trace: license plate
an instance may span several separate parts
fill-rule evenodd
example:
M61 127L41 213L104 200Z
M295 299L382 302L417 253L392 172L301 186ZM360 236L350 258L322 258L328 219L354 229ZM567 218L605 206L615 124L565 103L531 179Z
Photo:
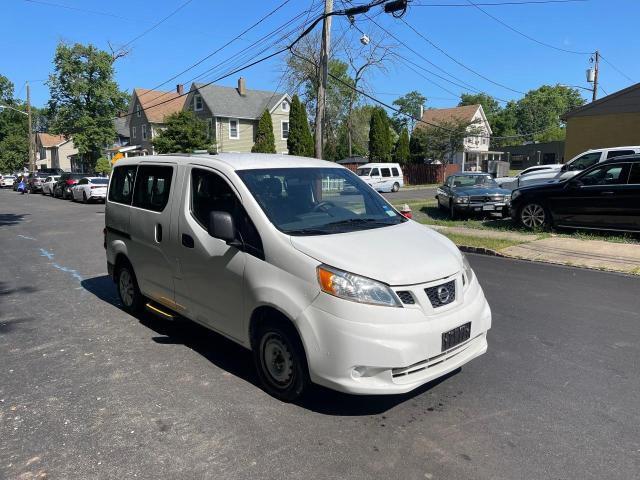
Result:
M463 342L470 338L471 326L471 322L467 323L442 334L442 350L443 352L450 349Z
M493 205L483 205L482 209L485 211L491 211L495 210L495 206Z

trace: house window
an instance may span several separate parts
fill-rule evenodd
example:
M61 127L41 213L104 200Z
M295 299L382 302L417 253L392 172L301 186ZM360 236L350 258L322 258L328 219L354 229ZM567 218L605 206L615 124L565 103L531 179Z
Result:
M284 140L288 139L289 133L289 121L282 121L281 124L281 129L282 137L281 135L282 140Z
M239 139L239 121L236 119L229 119L229 138L232 139Z
M45 159L46 157L46 150L45 148L41 146L39 149L40 153L40 159Z
M283 101L281 104L281 109L286 112L287 111L289 111L289 103L287 101Z
M137 117L141 117L141 108L139 104L136 104L136 115Z
M203 105L202 98L200 94L195 94L194 97L194 111L202 111L203 109Z
M136 133L136 128L134 125L132 128L132 138L136 138L137 134Z
M147 125L142 125L141 129L142 133L142 138L143 140L147 140Z

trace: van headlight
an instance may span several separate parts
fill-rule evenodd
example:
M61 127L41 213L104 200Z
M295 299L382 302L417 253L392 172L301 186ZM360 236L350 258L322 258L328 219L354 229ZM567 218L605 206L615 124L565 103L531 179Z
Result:
M468 286L471 282L473 278L474 273L468 261L468 260L464 254L462 254L463 272L463 280L464 286Z
M386 284L371 279L323 265L317 267L317 277L322 291L331 295L348 300L360 303L394 307L403 307L394 293Z

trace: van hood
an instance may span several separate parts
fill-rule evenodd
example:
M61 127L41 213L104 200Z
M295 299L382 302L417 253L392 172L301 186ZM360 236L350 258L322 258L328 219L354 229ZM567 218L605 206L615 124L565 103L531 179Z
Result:
M314 236L291 236L291 242L294 248L326 265L377 280L393 286L423 283L446 277L461 271L461 254L455 245L445 237L431 229L413 221L408 221L398 225L338 234Z

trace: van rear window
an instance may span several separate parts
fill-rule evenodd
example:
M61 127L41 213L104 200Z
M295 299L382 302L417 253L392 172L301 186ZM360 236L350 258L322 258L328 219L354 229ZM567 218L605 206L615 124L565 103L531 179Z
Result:
M399 172L397 168L396 169L395 167L391 169L392 173L392 174L394 177L398 177L399 176Z
M121 203L130 205L132 196L137 167L134 165L128 166L116 167L113 171L108 196L108 200L111 202Z

